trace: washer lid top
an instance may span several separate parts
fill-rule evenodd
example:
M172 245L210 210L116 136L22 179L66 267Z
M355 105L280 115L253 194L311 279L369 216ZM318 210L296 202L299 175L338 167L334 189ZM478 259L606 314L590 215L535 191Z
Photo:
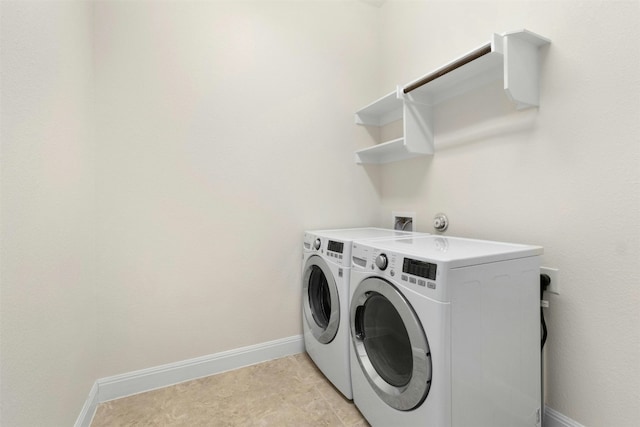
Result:
M366 242L359 242L359 246L368 246L383 251L399 253L404 256L412 256L446 265L450 268L454 268L526 257L542 255L544 249L539 246L524 245L472 239L426 235L418 235L410 237Z
M332 230L323 230L307 231L308 234L312 234L317 236L339 240L347 242L351 242L355 240L397 238L408 237L416 234L416 233L404 231L389 229L370 227L366 227L364 228L336 229Z

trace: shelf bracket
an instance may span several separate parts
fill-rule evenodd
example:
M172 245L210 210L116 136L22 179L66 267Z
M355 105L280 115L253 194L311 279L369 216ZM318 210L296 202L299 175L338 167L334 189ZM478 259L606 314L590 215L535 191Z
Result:
M548 39L523 29L523 31L507 33L494 39L497 45L501 45L501 49L504 59L503 67L504 77L504 89L506 94L519 110L539 106L539 50L540 46L550 43Z

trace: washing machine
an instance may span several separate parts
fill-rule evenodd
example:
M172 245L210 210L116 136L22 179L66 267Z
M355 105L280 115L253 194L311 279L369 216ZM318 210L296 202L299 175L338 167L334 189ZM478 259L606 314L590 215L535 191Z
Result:
M543 251L541 247L438 236L414 236L410 238L379 241L355 241L352 246L351 292L349 313L351 338L350 357L354 403L373 427L404 426L429 427L529 427L541 425L541 412L539 258Z
M303 302L303 332L306 351L319 369L347 399L352 399L351 377L350 379L348 305L351 255L351 244L356 238L365 241L389 238L407 237L417 233L378 228L352 228L345 229L308 231L304 233L302 270Z

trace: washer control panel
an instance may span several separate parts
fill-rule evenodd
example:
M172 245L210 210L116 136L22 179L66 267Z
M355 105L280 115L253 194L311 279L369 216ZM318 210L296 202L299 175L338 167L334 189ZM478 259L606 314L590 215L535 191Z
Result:
M322 256L326 260L340 265L346 267L350 267L350 251L351 247L350 242L344 242L336 239L332 239L310 233L304 233L303 250L306 253L316 253Z

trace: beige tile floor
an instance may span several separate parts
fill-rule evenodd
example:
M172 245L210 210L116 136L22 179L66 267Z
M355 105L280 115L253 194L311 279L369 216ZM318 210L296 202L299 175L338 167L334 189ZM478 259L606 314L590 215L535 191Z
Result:
M323 376L306 354L302 353L228 372L100 404L90 427L145 426L326 426L342 426L363 427L369 425L351 402L343 397Z

